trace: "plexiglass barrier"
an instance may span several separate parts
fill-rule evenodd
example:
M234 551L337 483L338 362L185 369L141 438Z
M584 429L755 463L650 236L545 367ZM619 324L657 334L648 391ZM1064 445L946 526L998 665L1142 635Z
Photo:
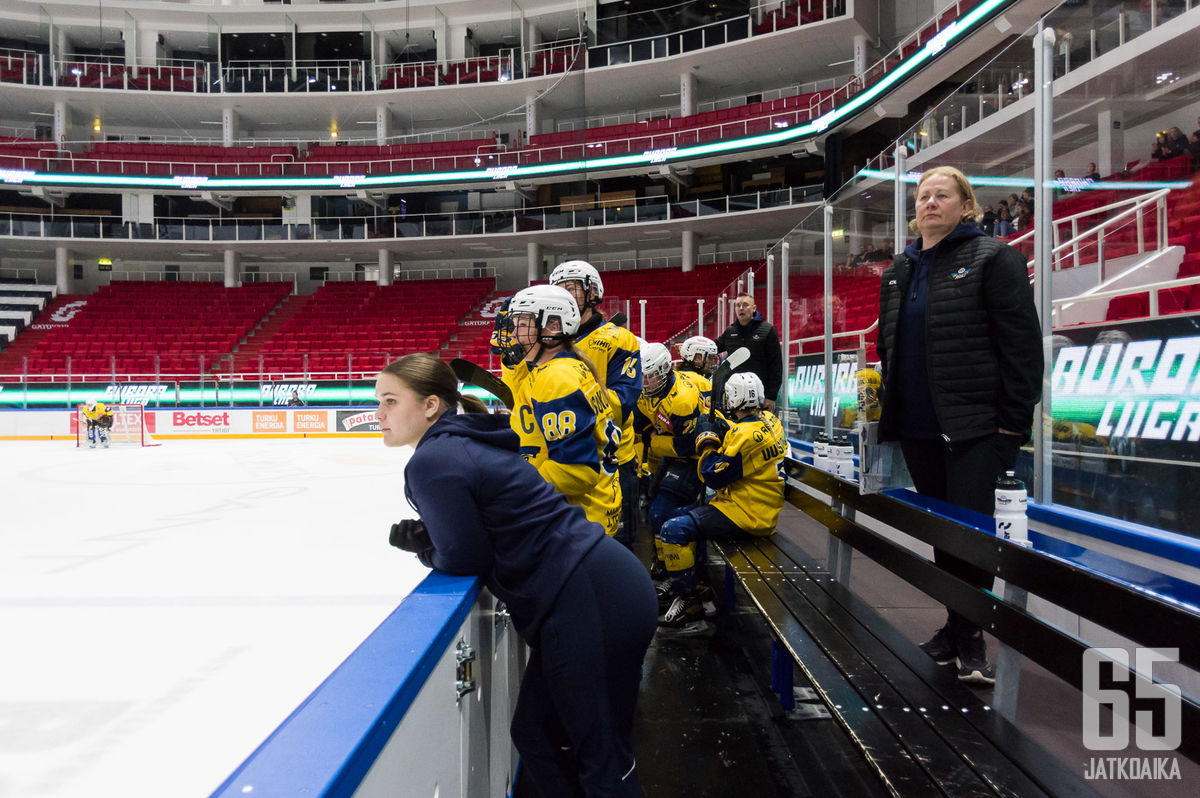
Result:
M780 331L787 355L783 416L791 437L809 442L819 433L852 435L856 416L853 370L874 363L880 275L912 239L913 191L919 174L936 165L955 166L968 176L982 210L984 233L1004 240L1026 257L1044 331L1046 366L1041 414L1017 465L1035 500L1192 535L1200 518L1200 495L1186 488L1200 478L1200 239L1200 187L1195 186L1200 89L1183 68L1200 45L1200 11L1183 2L1064 4L998 51L855 174L818 210L808 215L768 253L768 277L754 287L757 304Z

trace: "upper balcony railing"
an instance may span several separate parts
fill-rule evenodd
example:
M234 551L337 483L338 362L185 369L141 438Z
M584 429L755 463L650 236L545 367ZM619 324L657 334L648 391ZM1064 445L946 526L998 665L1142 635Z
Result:
M846 0L790 0L774 10L708 23L671 33L588 47L583 37L544 44L524 51L519 48L505 49L494 55L466 59L380 64L367 60L275 60L233 61L224 63L159 59L151 63L121 56L72 55L58 60L35 50L0 49L0 82L85 88L215 93L267 92L272 93L354 92L500 82L664 58L792 28L810 25L846 15Z
M538 232L612 225L674 221L784 207L820 200L821 186L815 185L677 202L660 197L649 197L587 209L567 209L557 206L504 210L370 217L319 217L308 223L286 223L276 219L161 218L152 223L126 222L119 218L88 215L0 213L0 238L64 238L154 241L224 242L239 241L333 241Z

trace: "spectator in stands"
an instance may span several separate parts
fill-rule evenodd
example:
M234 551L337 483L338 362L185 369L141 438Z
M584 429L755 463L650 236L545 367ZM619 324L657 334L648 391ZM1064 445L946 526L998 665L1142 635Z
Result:
M1192 134L1189 138L1189 149L1191 156L1193 170L1200 169L1200 130Z
M878 348L884 385L880 432L882 440L898 440L918 492L990 516L993 511L995 479L1014 466L1020 446L1030 438L1034 407L1040 398L1043 364L1041 331L1029 283L1025 256L1006 245L983 235L977 224L978 206L967 178L954 167L937 167L924 172L916 187L915 219L909 226L920 235L882 276ZM948 607L948 621L921 648L942 665L958 660L958 679L989 684L995 680L980 628ZM937 550L934 560L947 571L975 587L991 588L992 573Z
M787 445L781 422L763 407L765 399L761 380L752 372L731 375L719 394L724 416L714 416L712 423L706 417L697 423L693 445L700 476L707 487L717 490L712 501L679 513L665 521L659 534L667 573L667 587L661 605L665 607L658 624L676 634L701 633L708 627L705 618L715 607L706 607L706 591L700 590L696 569L698 541L773 534L784 500L784 483L780 468Z
M1156 133L1155 142L1151 153L1151 157L1156 160L1162 160L1171 157L1168 153L1166 138L1166 131Z
M991 236L995 236L995 231L997 216L993 208L990 204L985 206L981 221L981 227L986 235Z
M757 310L753 296L745 292L740 292L735 299L734 308L736 318L716 340L718 350L727 354L745 346L750 352L750 357L737 371L755 373L760 378L766 392L764 406L768 411L773 411L782 382L782 352L778 335L775 329Z
M998 204L996 221L995 226L995 236L999 237L1010 236L1013 232L1013 220L1010 207L1008 200L1001 200Z
M1083 178L1085 180L1098 181L1102 178L1094 162L1088 162L1087 171Z
M520 457L518 438L505 415L490 415L479 400L459 393L452 369L432 355L414 352L388 365L376 378L377 413L385 445L415 447L404 474L404 494L421 518L392 525L390 544L417 554L423 564L448 574L480 576L496 598L504 602L517 632L528 644L530 653L511 725L512 740L541 796L617 796L641 798L630 737L644 658L655 629L655 595L643 564L552 488Z
M1013 226L1015 232L1025 232L1029 230L1033 222L1033 211L1031 205L1022 200L1017 206L1016 216Z
M621 489L617 474L617 457L623 434L612 396L591 360L572 342L579 328L579 310L572 296L560 286L535 285L516 293L509 303L499 339L503 362L511 370L506 379L515 399L510 423L521 439L521 451L537 470L572 503L583 508L589 519L602 525L609 536L617 536L622 514Z
M1053 190L1053 198L1058 199L1066 193L1063 183L1066 179L1065 171L1061 169L1057 169L1054 173L1054 178L1055 186Z
M1172 158L1187 154L1189 153L1188 140L1180 128L1176 126L1172 126L1167 132L1165 145L1168 158Z
M621 442L617 451L618 475L622 493L622 514L617 539L629 547L633 547L638 520L638 464L635 447L632 417L642 391L642 377L638 338L630 331L607 320L597 307L605 294L600 272L585 260L570 260L556 266L549 276L549 282L566 290L576 302L580 315L579 330L575 333L574 342L592 363L603 378L601 384L608 388L621 432Z
M288 401L288 406L304 406L305 404L298 394L298 390L293 390L292 394Z

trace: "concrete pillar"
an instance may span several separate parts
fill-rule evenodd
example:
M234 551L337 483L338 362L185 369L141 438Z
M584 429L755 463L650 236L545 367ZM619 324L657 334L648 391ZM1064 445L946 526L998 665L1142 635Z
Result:
M434 9L435 13L434 15L433 32L435 40L436 50L436 60L443 62L450 58L449 39L449 28L448 21L443 13L438 9Z
M53 137L58 146L64 146L66 141L70 140L70 112L69 107L65 101L59 100L54 102L53 113Z
M224 146L228 147L232 146L240 134L240 121L238 113L232 108L227 107L222 109L222 141Z
M131 24L131 32L136 40L136 48L129 47L127 42L126 51L127 65L132 66L130 52L132 48L136 51L133 60L141 67L146 68L155 66L158 62L160 56L164 55L163 48L159 43L159 30L151 30L139 29Z
M468 26L460 23L447 24L448 38L446 50L448 61L461 61L470 56L469 50L473 45L467 40ZM439 41L439 53L441 47Z
M696 264L696 236L695 231L685 229L682 233L681 247L682 267L682 271L687 272L694 271Z
M853 40L853 60L854 76L861 78L867 70L867 56L869 44L867 37L861 34L856 34Z
M374 64L381 66L390 65L394 54L390 45L385 35L381 33L375 33L372 38L374 50L373 52Z
M541 104L536 95L527 95L525 109L526 121L525 119L526 141L528 141L531 136L540 134L541 130Z
M695 73L690 70L680 75L680 112L681 116L690 116L696 114L696 93L697 83Z
M1119 109L1107 109L1097 114L1097 144L1098 150L1096 160L1097 168L1102 176L1109 176L1124 169L1127 161L1126 155L1123 111ZM1135 142L1135 148L1140 145Z
M380 147L388 144L392 131L392 120L390 112L388 108L384 103L376 107L376 142Z
M541 279L542 259L543 258L542 245L536 242L527 242L527 271L528 283L531 284L535 281Z
M383 286L390 286L393 282L393 272L394 264L393 253L385 247L378 250L378 285Z
M56 247L55 252L55 264L56 286L59 294L68 294L73 293L73 278L71 266L71 254L69 250L64 247Z
M224 258L224 283L225 287L236 287L240 286L239 275L240 258L238 253L228 249L223 252Z

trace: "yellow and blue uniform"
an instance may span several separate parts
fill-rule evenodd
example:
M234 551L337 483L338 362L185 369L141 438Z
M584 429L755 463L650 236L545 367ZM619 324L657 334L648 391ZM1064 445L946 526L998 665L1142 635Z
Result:
M82 412L87 425L87 438L91 447L95 447L97 435L101 444L107 448L109 444L109 429L111 425L112 415L105 404L101 402L95 402L93 407L82 405Z
M630 331L607 321L598 311L580 325L573 343L589 358L603 378L616 412L615 418L622 431L622 441L616 455L623 498L623 521L619 539L628 546L632 546L637 520L637 449L634 438L633 417L642 389L643 382L640 349L637 339Z
M693 595L696 589L695 565L697 541L712 538L730 538L748 534L762 536L773 534L784 500L783 461L787 446L782 425L774 415L763 409L738 421L731 421L719 448L700 452L698 473L707 486L716 490L716 495L709 503L668 519L661 529L662 550L673 594L681 596Z
M675 373L694 385L698 391L703 401L704 413L707 413L711 405L711 401L712 383L710 378L698 372L688 369L679 369Z
M633 417L635 429L644 440L648 438L649 444L645 447L648 462L655 466L657 491L651 498L649 517L652 531L656 536L664 520L679 507L693 503L698 497L701 485L697 476L694 445L696 425L705 409L699 390L693 382L672 372L667 378L671 383L661 397L639 397Z
M616 535L620 519L621 493L617 475L617 453L621 440L621 433L609 392L595 380L586 364L568 352L562 352L539 367L524 363L506 373L506 382L514 391L514 407L510 422L519 439L521 454L534 465L542 476L572 503L582 508L589 519L600 524L611 537Z
M111 415L106 405L101 402L97 402L93 408L84 405L82 409L83 414L90 426L100 421L101 418Z

